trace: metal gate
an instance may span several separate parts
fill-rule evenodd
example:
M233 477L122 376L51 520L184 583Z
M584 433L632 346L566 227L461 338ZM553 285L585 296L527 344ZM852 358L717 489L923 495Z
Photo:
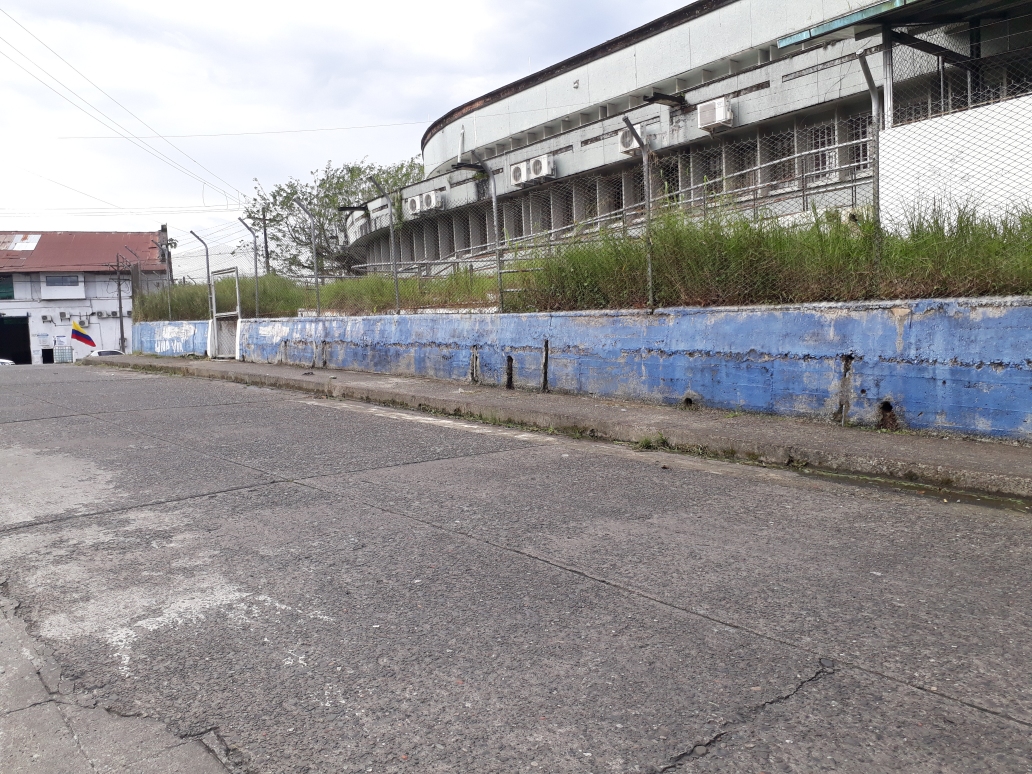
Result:
M212 282L211 291L212 324L214 333L212 359L238 359L237 343L241 312L239 280L239 270L235 268L216 271L211 273ZM218 280L231 278L235 281L235 310L219 311L216 285Z

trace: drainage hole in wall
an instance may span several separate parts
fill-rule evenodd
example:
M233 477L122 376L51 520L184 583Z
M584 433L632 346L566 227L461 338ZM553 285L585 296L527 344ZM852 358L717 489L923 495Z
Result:
M895 413L893 404L889 401L883 401L879 407L879 417L878 428L886 430L893 431L900 429L900 423L898 418Z
M867 391L866 389L862 389L861 391L861 395L865 396L867 395Z

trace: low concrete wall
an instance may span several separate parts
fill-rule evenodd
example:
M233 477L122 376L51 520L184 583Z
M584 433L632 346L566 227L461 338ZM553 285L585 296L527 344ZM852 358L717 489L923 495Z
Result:
M443 379L505 385L511 359L512 382L516 388L540 389L545 380L550 390L672 404L691 403L731 410L824 417L856 423L942 430L1032 439L1032 298L992 299L801 305L797 306L661 310L652 315L636 312L597 312L513 315L421 315L245 321L241 327L241 354L247 361L331 367Z
M165 356L183 356L187 355L208 356L210 323L206 321L194 321L192 322L148 322L134 323L132 333L132 350L136 353Z

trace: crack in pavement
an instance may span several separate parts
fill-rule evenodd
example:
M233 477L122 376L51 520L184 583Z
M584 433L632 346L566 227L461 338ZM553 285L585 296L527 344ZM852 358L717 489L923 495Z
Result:
M406 513L395 511L362 498L354 499L378 511L411 521L441 532L450 534L540 563L593 582L607 586L622 593L647 600L666 609L672 610L716 624L817 657L822 665L822 670L826 670L825 663L834 663L823 654L799 644L739 623L728 621L692 608L686 608L631 586L595 575L587 571L568 566L527 550L515 548L450 527ZM840 663L863 673L901 685L939 699L952 702L999 718L1026 728L1032 728L1032 722L1020 719L1000 710L995 710L941 691L930 690L926 687L851 661L841 661ZM333 492L310 482L296 481L295 485L311 487L323 492Z
M801 681L791 692L747 709L740 713L737 719L728 721L723 724L724 730L717 734L707 741L697 743L685 751L671 758L667 763L657 767L651 767L645 770L658 774L678 769L708 754L711 748L731 735L731 728L750 722L771 706L789 701L807 686L835 673L834 662L828 659L821 659L821 667L813 676Z

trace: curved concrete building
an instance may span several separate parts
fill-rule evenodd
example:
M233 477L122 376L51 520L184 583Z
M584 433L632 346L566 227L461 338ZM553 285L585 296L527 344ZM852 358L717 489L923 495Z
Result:
M431 125L421 141L427 179L399 193L393 257L402 273L429 275L465 265L487 269L496 251L565 238L606 222L639 223L647 200L694 210L723 204L786 216L818 210L853 210L872 206L873 100L859 57L863 56L885 114L884 127L945 111L943 70L954 56L982 56L983 43L975 51L975 34L1007 38L1007 51L1028 28L1028 3L993 0L800 0L699 0L656 21L451 110ZM348 224L349 245L370 272L391 269L389 202L381 198ZM932 106L925 114L893 105L893 47L918 51L924 58L906 78ZM648 145L653 164L647 180L636 140L627 130L627 120ZM975 107L980 97L969 88L964 108ZM991 25L1007 18L1004 33ZM483 162L491 177L474 166Z

